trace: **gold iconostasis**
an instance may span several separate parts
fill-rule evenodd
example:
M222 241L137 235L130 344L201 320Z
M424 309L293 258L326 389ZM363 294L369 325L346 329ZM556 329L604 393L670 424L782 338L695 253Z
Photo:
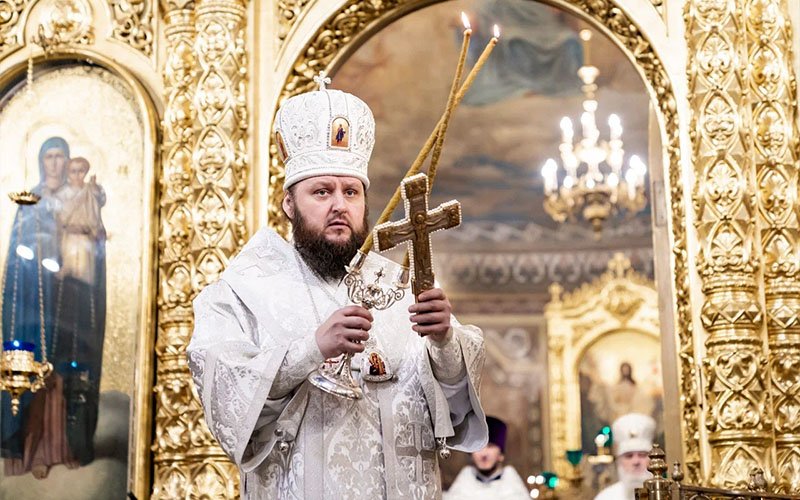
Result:
M272 131L272 116L286 97L314 88L313 77L326 70L334 87L361 96L376 116L376 146L370 163L372 224L444 109L461 42L461 11L468 15L474 34L466 65L473 65L498 24L500 40L453 117L430 203L459 199L464 210L462 227L434 236L434 267L461 323L475 323L485 332L487 359L481 396L485 411L509 423L507 459L524 478L554 472L564 482L581 478L587 499L614 479L614 470L601 466L599 438L616 417L633 411L653 415L667 457L685 464L686 482L728 488L743 486L750 468L761 466L775 492L800 488L800 426L795 389L800 383L800 272L796 87L799 5L787 0L678 1L634 0L470 0L200 1L0 0L0 187L0 251L4 351L25 350L54 366L40 390L22 394L16 415L8 392L2 392L0 498L164 498L234 498L238 493L238 475L209 434L186 367L185 350L192 331L191 299L218 276L256 228L266 225L290 234L280 207L283 171ZM589 155L603 154L598 177L570 171L570 155ZM458 453L440 464L447 487L470 456ZM6 195L26 191L39 200L31 205L13 203Z

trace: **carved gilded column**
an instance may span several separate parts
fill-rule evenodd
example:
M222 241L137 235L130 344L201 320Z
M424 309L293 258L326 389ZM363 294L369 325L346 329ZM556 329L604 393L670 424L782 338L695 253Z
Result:
M770 370L776 452L776 468L773 472L774 490L784 492L800 492L800 278L798 274L800 263L800 225L797 194L798 166L798 133L796 125L796 83L792 64L791 37L787 0L748 0L745 11L749 64L749 86L751 93L752 136L757 188L759 231L764 261L764 289L766 300L766 320L770 354Z
M726 488L745 487L749 471L756 467L772 472L773 458L772 410L759 285L760 248L756 222L755 169L751 150L747 36L742 20L746 0L690 0L686 5L685 18L688 55L687 68L692 119L690 134L692 139L694 172L693 201L699 247L697 266L701 278L704 300L700 313L703 332L702 380L705 399L704 417L710 448L710 463L704 463L704 476L712 485Z
M164 75L166 106L163 128L163 158L159 284L159 321L157 345L156 426L153 448L155 473L152 499L236 498L238 494L238 470L228 460L209 432L189 374L185 354L193 326L191 301L204 286L216 280L230 259L245 242L244 199L248 164L245 145L248 123L245 95L246 88L245 9L242 1L197 1L164 4L167 59Z

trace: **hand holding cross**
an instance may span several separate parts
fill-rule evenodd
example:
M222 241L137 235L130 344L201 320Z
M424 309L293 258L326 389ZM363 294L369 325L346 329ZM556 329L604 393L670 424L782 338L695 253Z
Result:
M401 221L383 223L374 229L375 243L377 251L385 251L407 241L411 246L412 290L417 299L422 292L433 288L434 284L430 238L430 233L457 227L461 222L461 210L460 203L454 199L432 210L428 211L428 180L426 174L418 174L402 180L402 192L407 216Z

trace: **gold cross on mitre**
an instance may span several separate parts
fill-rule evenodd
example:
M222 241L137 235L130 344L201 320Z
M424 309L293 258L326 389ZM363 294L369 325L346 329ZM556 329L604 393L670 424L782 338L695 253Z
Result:
M325 71L320 71L318 75L313 77L314 82L316 82L320 91L326 90L326 84L331 84L332 81L330 77L328 77Z
M411 245L412 290L416 298L422 292L433 288L434 282L430 233L459 226L461 222L461 207L459 201L453 200L443 204L433 210L428 211L428 180L426 174L422 173L404 179L401 184L402 194L405 204L406 218L395 223L389 222L377 226L374 230L375 246L378 251L384 251L406 242Z

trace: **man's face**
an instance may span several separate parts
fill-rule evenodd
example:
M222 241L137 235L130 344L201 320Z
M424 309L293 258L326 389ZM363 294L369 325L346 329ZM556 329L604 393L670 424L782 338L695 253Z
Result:
M500 448L496 445L490 442L486 447L479 451L472 453L472 458L476 468L484 475L488 475L496 471L498 467L504 462L504 456Z
M46 177L51 177L58 178L62 176L65 167L66 157L64 151L58 148L51 148L46 151L43 156L43 167Z
M67 176L68 184L73 187L82 187L84 184L84 179L88 171L88 167L85 163L81 162L70 162L67 172Z
M318 176L301 181L294 185L293 191L284 198L283 207L290 219L295 220L299 211L308 229L333 244L345 244L353 234L364 230L365 198L364 187L360 180L352 177L330 176Z
M620 455L617 459L619 462L621 467L627 474L639 476L646 474L648 474L647 467L649 463L649 459L648 452L640 451L633 451L635 452L630 452Z

